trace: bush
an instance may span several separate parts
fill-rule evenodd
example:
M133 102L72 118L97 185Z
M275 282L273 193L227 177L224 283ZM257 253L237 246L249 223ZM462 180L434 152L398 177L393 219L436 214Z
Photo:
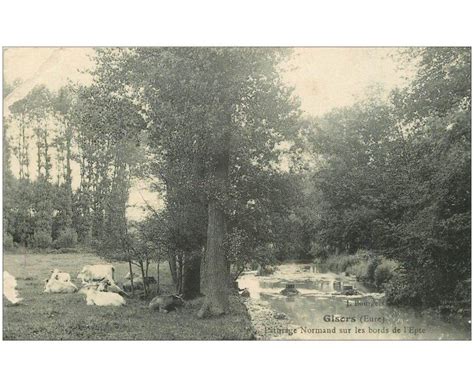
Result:
M367 262L360 262L352 266L347 269L347 272L356 276L356 280L359 281L364 282L366 278L367 274Z
M415 285L407 273L402 271L400 271L395 273L389 281L385 284L384 288L386 295L386 300L387 304L392 305L406 306L417 307L421 306L422 301L417 289L413 288Z
M383 289L386 284L391 280L395 273L398 265L394 260L383 259L380 265L375 269L374 274L374 283L375 287L379 289Z
M13 236L9 233L5 233L3 239L3 246L4 250L11 250L15 248L15 245L13 240Z
M452 296L446 297L446 300L444 301L439 309L442 314L447 314L450 316L459 316L459 315L470 318L471 310L471 279L465 279L457 283L456 287Z
M367 284L374 286L375 284L375 274L376 270L381 263L381 258L375 255L370 255L367 264L367 271L365 276L365 280Z
M354 254L350 255L346 254L336 255L329 257L324 263L330 271L337 273L349 271L357 264L362 263L367 263L372 254L367 251L360 250Z
M341 255L337 255L329 257L325 263L330 271L337 273L345 272L348 268L354 265L359 262L355 255L348 255L345 254Z
M309 254L315 258L320 259L327 259L329 256L327 246L324 246L317 242L312 241L310 249Z
M396 271L398 264L396 261L390 260L382 256L369 251L361 250L352 255L345 254L332 256L322 263L324 269L337 273L344 272L355 275L357 280L368 286L377 288L379 290L383 290L385 286L392 278Z
M55 241L53 246L57 249L64 248L73 248L77 245L77 241L78 237L76 232L74 229L70 228L66 228L60 232L58 237Z
M52 238L50 233L46 231L42 230L40 230L35 232L31 240L31 244L32 248L45 249L51 246L52 242Z

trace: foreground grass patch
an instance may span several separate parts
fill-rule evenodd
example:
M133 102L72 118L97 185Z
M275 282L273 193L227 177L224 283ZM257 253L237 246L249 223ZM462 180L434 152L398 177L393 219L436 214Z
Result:
M4 269L17 277L19 294L24 300L18 305L9 305L4 298L3 321L3 339L8 340L224 340L253 339L251 324L246 309L236 297L231 297L231 306L230 313L223 317L199 320L196 316L203 298L188 302L181 310L165 314L149 310L147 306L148 302L137 298L127 299L127 305L123 307L107 307L87 306L83 294L43 294L44 281L54 267L70 273L73 280L79 287L79 281L75 280L77 274L84 265L105 262L94 255L88 254L29 254L25 255L4 255ZM173 291L168 268L163 264L160 270L163 289ZM121 280L128 271L128 265L120 263L114 263L116 270L116 279Z

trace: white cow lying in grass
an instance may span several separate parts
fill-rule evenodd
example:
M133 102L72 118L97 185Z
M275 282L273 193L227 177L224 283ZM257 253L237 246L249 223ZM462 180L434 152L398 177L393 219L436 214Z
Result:
M16 288L17 286L17 282L14 276L11 275L11 274L4 270L3 275L3 293L7 300L13 304L16 304L20 302L23 298L19 298L18 292Z
M130 296L125 291L116 284L107 280L104 279L99 282L99 286L101 286L99 290L100 291L112 292L120 294L127 296Z
M88 265L84 266L80 273L76 277L81 280L83 284L93 282L98 282L103 280L107 280L111 283L115 284L114 278L114 274L115 270L113 266L108 264L101 264L97 265Z
M54 279L59 281L65 283L71 282L71 278L69 273L59 271L58 269L55 269L51 271L51 275L49 279L53 278L53 274L54 275Z
M108 291L103 291L107 288L106 284L103 280L102 282L94 284L86 284L79 292L86 295L86 301L87 305L108 306L122 306L126 304L124 298L120 295L116 293Z
M104 282L104 287L105 291L118 293L126 295L128 294L120 288L116 283L114 279L114 274L115 270L112 265L104 264L100 264L98 265L87 265L83 267L82 271L78 274L78 278L82 281L83 285L87 285L93 283L99 283Z
M60 272L57 268L52 271L50 278L46 280L44 291L46 293L72 293L77 291L77 288L71 281L70 275L68 273Z

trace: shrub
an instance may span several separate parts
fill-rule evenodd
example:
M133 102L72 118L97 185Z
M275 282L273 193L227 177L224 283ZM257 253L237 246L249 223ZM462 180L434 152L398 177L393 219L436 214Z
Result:
M466 279L458 282L452 296L448 296L442 304L439 309L442 314L447 314L450 316L456 315L454 316L466 316L470 318L471 308L471 279Z
M337 273L344 272L355 275L357 280L368 286L382 290L391 279L395 273L399 263L372 252L361 250L352 255L345 254L332 256L323 263L325 269Z
M35 232L31 240L31 244L33 248L44 249L45 249L51 246L52 242L52 238L50 233L46 231L42 230L40 230Z
M374 255L369 257L369 259L367 263L367 270L365 278L366 283L370 285L375 285L375 274L376 270L381 263L381 258L378 256Z
M55 241L53 246L57 249L64 248L74 248L77 244L77 234L75 230L71 228L66 228L60 232L58 237Z
M355 275L358 282L359 281L364 282L366 278L367 274L367 262L360 262L348 268L347 271L348 272Z
M346 271L350 272L356 264L363 263L367 263L372 254L367 251L360 250L353 255L346 254L334 255L328 258L324 263L330 271L337 273L346 272Z
M3 246L4 250L10 250L15 248L15 245L13 240L13 236L9 233L5 233L3 237Z
M322 259L327 259L329 255L328 252L327 246L323 246L318 242L313 241L312 243L311 241L311 247L309 252L312 257Z
M386 259L382 259L382 261L374 271L374 285L379 289L383 289L386 283L388 283L392 278L398 265L396 261Z
M416 286L410 278L408 274L402 270L395 273L390 280L385 284L384 288L386 295L387 304L391 305L395 305L417 307L421 306L422 302L421 298L417 290L412 286Z
M349 267L355 264L359 261L355 255L341 254L343 255L336 255L329 257L325 263L330 271L337 273L345 272Z

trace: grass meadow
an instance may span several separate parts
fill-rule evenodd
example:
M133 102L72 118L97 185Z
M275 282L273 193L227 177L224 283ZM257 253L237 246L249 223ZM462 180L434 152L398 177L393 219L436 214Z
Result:
M84 265L106 263L93 254L4 254L3 269L9 272L17 278L19 294L24 300L17 305L11 305L4 297L3 304L3 340L10 340L234 340L253 339L251 322L244 306L236 297L231 297L231 310L227 315L217 318L197 319L196 315L202 303L202 298L187 302L182 309L165 314L149 310L148 305L150 299L128 298L126 306L120 307L109 307L87 306L84 294L51 294L43 293L44 281L55 267L70 274L73 282L80 288L80 281L75 278ZM160 264L160 287L166 291L173 292L172 282L167 264ZM115 270L115 278L117 282L122 281L128 270L128 263L113 263Z

